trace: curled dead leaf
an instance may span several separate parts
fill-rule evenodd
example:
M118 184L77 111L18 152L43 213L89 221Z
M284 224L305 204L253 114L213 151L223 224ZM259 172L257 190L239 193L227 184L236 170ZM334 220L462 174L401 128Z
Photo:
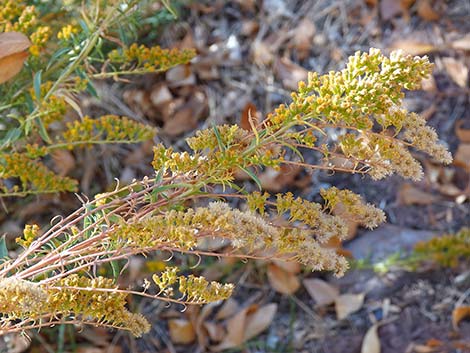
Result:
M284 87L285 88L291 90L297 90L299 81L305 81L308 75L308 71L304 68L296 64L287 58L276 59L274 66L274 70L275 74L281 81Z
M461 321L465 318L470 318L470 306L466 305L468 306L458 306L453 310L452 315L452 323L454 330L458 331L460 321Z
M447 72L451 79L459 86L463 88L467 87L468 80L469 70L467 66L463 62L452 57L444 57L442 61Z
M462 167L468 172L470 172L470 143L463 143L461 144L460 144L455 154L454 159L454 164Z

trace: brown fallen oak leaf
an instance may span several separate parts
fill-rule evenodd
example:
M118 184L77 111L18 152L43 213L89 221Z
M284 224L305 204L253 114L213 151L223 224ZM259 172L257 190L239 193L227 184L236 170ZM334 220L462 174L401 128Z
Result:
M168 322L170 336L173 343L178 344L188 344L193 342L196 338L196 333L195 329L193 325L190 321L183 319L173 319Z
M0 33L0 84L5 82L15 76L21 71L24 62L28 56L28 52L26 51L31 45L31 43L27 36L18 32L9 32L5 33Z

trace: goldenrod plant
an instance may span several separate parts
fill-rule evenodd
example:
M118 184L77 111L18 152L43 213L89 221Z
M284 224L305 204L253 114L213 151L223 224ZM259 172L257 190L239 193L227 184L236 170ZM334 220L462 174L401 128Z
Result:
M244 259L277 258L301 263L312 270L327 270L341 276L348 267L346 259L324 245L333 235L343 240L347 235L346 215L368 228L373 228L385 221L384 213L352 192L334 187L321 191L322 204L294 197L291 193L271 195L263 191L248 193L236 183L235 174L244 171L260 186L257 175L265 167L278 169L286 165L365 175L380 179L395 173L416 180L422 177L422 168L410 151L423 151L442 163L451 163L451 154L438 142L436 134L418 114L407 112L401 105L404 90L418 89L421 80L430 74L432 66L426 57L414 57L395 51L388 58L375 48L367 53L357 53L351 57L343 70L322 75L310 72L307 82L300 82L290 104L280 106L260 122L250 119L251 129L245 130L236 125L212 126L187 139L188 151L179 152L160 144L154 147L153 175L83 201L82 207L66 217L56 217L46 229L28 224L18 242L24 249L14 258L4 257L0 270L0 333L17 332L56 324L97 325L127 330L138 337L150 330L149 322L141 315L131 313L126 306L127 296L140 296L184 305L205 303L229 298L234 285L211 282L170 266L146 279L140 286L121 288L118 281L126 269L125 263L132 256L166 252L171 259L173 253L220 257L229 256ZM68 148L80 137L73 132L82 129L88 144L94 135L86 134L97 121L85 119L68 128L60 143ZM111 57L126 67L140 47L132 47ZM226 245L216 250L200 245L208 238L219 238ZM316 153L318 164L308 164L302 157L307 153ZM333 210L340 205L346 212L341 216L334 215ZM338 140L327 139L333 130Z
M66 191L77 191L77 182L69 177L59 175L50 170L45 162L50 154L57 150L83 148L98 144L121 143L133 143L153 139L156 129L129 118L112 115L91 117L83 116L78 100L80 94L97 94L93 84L96 80L108 78L119 80L124 76L164 71L176 65L189 62L195 53L191 50L164 49L157 46L149 47L132 42L133 38L129 34L138 35L136 23L148 14L148 1L130 0L69 1L0 0L0 198ZM66 120L67 110L75 110L79 117L71 120L72 113Z

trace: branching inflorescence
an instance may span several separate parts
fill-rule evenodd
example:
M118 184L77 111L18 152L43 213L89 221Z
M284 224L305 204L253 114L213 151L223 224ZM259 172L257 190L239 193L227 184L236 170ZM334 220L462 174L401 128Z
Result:
M117 265L116 277L122 269L122 261L134 255L161 252L246 258L278 258L288 261L299 261L312 270L329 270L341 276L348 267L346 259L324 245L330 237L346 238L347 228L345 216L334 215L334 210L340 205L348 216L366 227L373 228L385 221L384 213L348 190L333 188L321 191L322 203L316 203L294 197L291 193L272 195L260 192L246 193L235 184L235 174L241 170L249 175L258 183L257 173L265 167L280 168L284 165L296 165L324 170L368 174L377 180L395 172L407 178L419 179L423 173L410 148L428 153L440 162L449 163L452 157L442 145L438 144L436 135L420 117L403 109L400 105L404 89L416 89L421 79L430 74L431 65L426 58L412 57L396 52L387 57L374 48L368 53L358 53L350 59L345 69L322 76L312 73L306 82L300 82L298 92L292 93L292 104L282 105L260 122L251 121L252 130L248 131L234 125L215 126L198 132L186 141L191 151L177 152L162 145L155 146L153 164L155 175L108 193L98 195L74 213L54 223L42 233L36 226L28 226L22 239L17 240L25 249L17 258L5 261L0 268L0 283L1 331L8 332L49 325L59 322L93 324L126 329L139 336L150 328L144 317L129 313L123 302L127 295L137 295L180 304L204 303L229 297L234 286L208 282L203 278L178 273L178 268L169 267L145 281L143 291L118 288L117 278L105 278L94 275L96 267ZM221 238L225 246L217 250L200 247L206 238ZM319 155L319 164L309 164L302 159L308 150ZM231 199L241 200L247 207L241 209L232 207ZM216 185L235 190L231 193L216 192ZM337 141L328 141L329 131L336 129ZM13 296L17 297L15 306L8 300Z

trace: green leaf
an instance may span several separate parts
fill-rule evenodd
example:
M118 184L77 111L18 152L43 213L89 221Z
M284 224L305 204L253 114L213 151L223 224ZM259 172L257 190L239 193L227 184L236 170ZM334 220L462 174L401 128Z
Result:
M262 190L262 187L261 182L257 176L251 171L248 169L241 167L240 167L244 172L248 174L257 185L260 190Z
M49 144L53 143L52 142L51 138L50 138L46 129L41 119L39 118L35 118L36 122L39 128L39 130L38 132L42 139Z
M34 76L33 82L34 90L36 98L37 103L39 104L41 99L41 86L42 74L42 70L39 70Z
M6 243L5 236L2 236L0 239L0 259L4 259L8 258L8 250L6 246Z

